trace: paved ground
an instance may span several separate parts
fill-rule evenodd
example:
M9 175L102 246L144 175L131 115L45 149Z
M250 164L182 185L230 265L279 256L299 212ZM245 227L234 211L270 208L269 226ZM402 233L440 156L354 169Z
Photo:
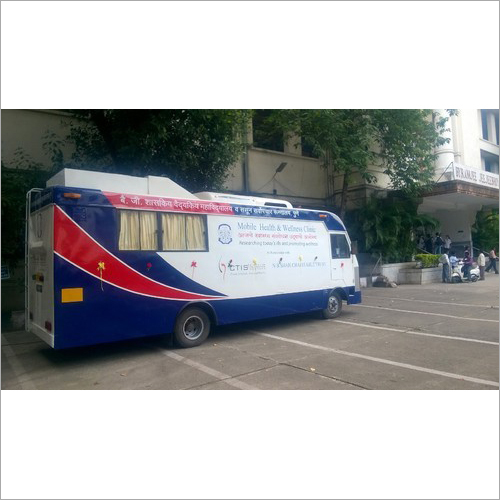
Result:
M485 282L457 284L405 285L395 288L363 288L363 305L345 306L342 316L336 320L321 321L316 313L218 328L204 345L191 349L174 349L164 338L152 338L64 351L54 351L32 334L24 332L2 333L2 389L356 389L499 389L499 275L488 274Z

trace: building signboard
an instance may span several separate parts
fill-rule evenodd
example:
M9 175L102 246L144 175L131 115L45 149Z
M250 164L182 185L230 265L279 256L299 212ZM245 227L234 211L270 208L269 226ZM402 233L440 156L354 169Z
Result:
M468 167L454 162L453 165L453 171L454 179L458 181L463 181L495 189L499 189L499 175L489 172Z

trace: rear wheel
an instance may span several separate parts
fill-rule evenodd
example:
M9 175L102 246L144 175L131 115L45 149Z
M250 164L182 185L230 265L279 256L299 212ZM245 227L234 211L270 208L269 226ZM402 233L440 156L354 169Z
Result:
M341 314L342 308L342 300L340 296L337 292L333 292L329 297L327 307L324 309L322 311L323 318L328 319L336 318Z
M195 307L189 307L181 312L177 318L174 330L174 336L176 343L180 346L185 348L198 346L204 342L208 336L210 331L210 320L207 314L202 309Z
M470 276L470 281L472 282L476 282L478 280L478 276L475 274L471 275Z

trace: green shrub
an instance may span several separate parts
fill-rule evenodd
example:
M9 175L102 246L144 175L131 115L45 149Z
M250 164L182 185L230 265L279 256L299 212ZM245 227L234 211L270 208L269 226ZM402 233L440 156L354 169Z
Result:
M422 266L423 268L427 268L438 267L440 255L428 254L418 254L416 255L415 256L415 260L418 261L422 262Z
M418 234L430 234L436 231L439 223L436 219L426 214L418 214L418 206L420 199L394 194L383 199L372 197L368 200L364 207L347 213L345 221L352 239L360 241L359 252L371 253L376 259L381 255L383 263L411 262L416 250L416 239Z

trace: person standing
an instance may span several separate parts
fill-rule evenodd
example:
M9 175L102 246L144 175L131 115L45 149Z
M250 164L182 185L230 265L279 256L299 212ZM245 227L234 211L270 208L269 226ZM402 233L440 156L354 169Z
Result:
M445 250L449 253L449 250L450 252L452 242L450 236L448 235L447 234L444 240L444 246Z
M477 259L477 263L479 267L480 273L480 280L485 280L485 256L483 252L481 250L480 252Z
M444 242L441 237L440 233L436 233L434 243L434 253L437 255L442 253L442 249Z
M443 283L447 283L451 282L450 263L450 261L448 255L446 251L445 250L441 256L440 255L439 262L442 263L442 281Z
M418 239L418 243L417 245L420 250L425 250L425 240L423 236L424 235L420 235Z
M495 248L492 248L490 252L489 253L489 263L485 270L485 272L489 272L491 268L493 268L495 272L495 274L499 274L499 273L496 262L497 261L497 257L495 252Z
M451 251L449 258L451 269L453 272L453 268L457 266L458 262L458 258L456 257L456 253L455 251Z
M433 248L433 244L432 239L430 234L427 234L426 236L425 245L425 249L428 253L432 253Z

